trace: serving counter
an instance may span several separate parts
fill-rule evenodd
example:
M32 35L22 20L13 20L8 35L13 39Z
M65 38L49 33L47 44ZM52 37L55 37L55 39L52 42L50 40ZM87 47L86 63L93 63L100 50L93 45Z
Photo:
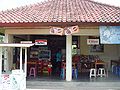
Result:
M0 90L25 90L26 86L26 74L22 71L21 71L18 69L14 70L10 71L12 72L4 73L2 74L0 80Z

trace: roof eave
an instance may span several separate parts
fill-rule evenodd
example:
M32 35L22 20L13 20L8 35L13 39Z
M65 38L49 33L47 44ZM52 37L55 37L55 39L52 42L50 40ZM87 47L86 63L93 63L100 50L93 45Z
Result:
M59 26L63 27L68 26L79 25L92 26L120 26L120 22L40 22L34 23L36 22L32 22L30 23L0 23L0 27L37 27L46 26L44 27L49 26Z

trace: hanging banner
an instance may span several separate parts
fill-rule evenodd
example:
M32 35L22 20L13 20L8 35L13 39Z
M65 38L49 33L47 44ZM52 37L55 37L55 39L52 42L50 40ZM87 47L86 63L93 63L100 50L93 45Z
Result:
M71 35L72 33L71 27L66 27L64 28L65 34L66 35Z
M71 27L72 33L73 34L74 33L78 33L79 31L79 27L77 26L73 26Z
M73 26L69 27L65 27L64 29L59 27L51 27L50 30L50 34L60 35L64 35L62 34L65 33L65 35L70 35L74 33L78 33L79 31L79 27L77 26Z
M64 29L59 27L51 27L50 30L50 34L61 35L63 34Z
M73 26L71 27L66 27L64 28L65 32L65 35L70 35L76 33L80 32L79 31L79 27L77 26Z
M103 44L120 44L120 26L101 26L99 27L100 35L100 42Z

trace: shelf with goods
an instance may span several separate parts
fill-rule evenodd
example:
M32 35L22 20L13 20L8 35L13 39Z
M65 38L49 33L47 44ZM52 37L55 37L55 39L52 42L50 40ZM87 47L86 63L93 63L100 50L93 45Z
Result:
M30 59L38 59L38 50L39 52L38 48L33 48L33 46L30 50Z
M50 60L51 58L51 50L48 50L48 47L31 47L30 52L30 59L34 59L43 60Z
M31 64L29 64L32 62L36 62L37 70L38 74L45 73L43 72L48 72L48 67L51 71L52 64L51 63L51 50L48 50L48 47L43 47L38 46L34 47L31 47L30 50L30 58L29 62L31 62L29 63L28 67L29 65L28 69L29 67L28 71L29 71Z
M51 50L39 50L38 59L41 60L46 60L50 61L51 57Z

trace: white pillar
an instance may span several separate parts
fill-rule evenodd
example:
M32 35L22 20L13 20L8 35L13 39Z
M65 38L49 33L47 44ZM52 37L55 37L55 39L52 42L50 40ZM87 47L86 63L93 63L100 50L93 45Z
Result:
M27 46L25 49L25 59L24 68L26 76L27 76Z
M0 77L1 79L2 69L2 47L0 47Z
M72 79L72 35L67 35L66 38L66 81L71 81Z
M20 47L20 70L22 73L22 47Z
M7 57L8 55L7 48L8 47L4 48L4 70L7 72L9 69L8 61Z
M25 75L25 90L26 88L26 83L27 71L27 46L25 49L25 61L24 65Z
M6 72L9 71L8 57L8 50L9 49L5 48L4 59L5 57L4 64L4 68ZM4 42L7 43L8 43L8 34L5 34L5 37Z
M5 56L4 54L6 61L5 59L4 66L5 70L8 71L12 69L13 65L13 48L7 47L7 49L5 51ZM8 43L12 43L13 41L13 35L7 34L5 34L5 41L3 42Z

